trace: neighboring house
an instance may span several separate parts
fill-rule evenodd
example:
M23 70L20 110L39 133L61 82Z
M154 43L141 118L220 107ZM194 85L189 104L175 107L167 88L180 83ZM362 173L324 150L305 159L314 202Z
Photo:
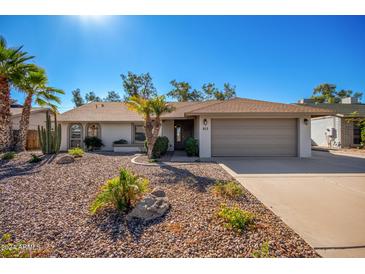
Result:
M38 125L46 127L45 126L46 116L46 112L50 109L40 107L36 107L31 109L29 124L29 126L27 136L27 143L26 148L27 150L38 149L40 148L38 138L38 133L37 131ZM22 113L22 106L20 105L13 105L11 108L11 118L12 128L16 133L18 129L19 131L19 126Z
M298 103L308 106L316 107L333 111L334 115L329 115L313 118L311 122L312 132L311 131L312 144L316 146L335 147L340 147L344 148L349 147L355 147L359 146L361 141L360 134L360 129L350 118L354 118L353 114L357 113L355 117L360 118L365 118L365 104L358 103L357 99L352 97L345 98L339 103L334 104L322 103L315 103L310 99L303 99Z
M311 157L311 122L311 117L330 115L331 111L305 106L269 102L237 98L224 101L184 102L174 102L170 103L176 108L173 112L162 116L162 126L160 135L165 136L169 139L169 150L179 150L184 149L184 143L188 137L193 137L199 140L199 150L201 158L208 158L216 156L288 156ZM104 145L103 150L114 150L113 141L125 138L131 148L139 146L144 140L143 117L128 109L124 103L116 102L101 102L99 103L90 103L66 112L60 115L59 120L62 126L62 135L61 150L66 150L73 147L84 146L83 141L86 136L97 136L102 139Z

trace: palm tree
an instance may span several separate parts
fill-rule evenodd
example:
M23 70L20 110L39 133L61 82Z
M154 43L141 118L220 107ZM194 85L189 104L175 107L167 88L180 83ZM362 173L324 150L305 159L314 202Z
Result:
M140 114L144 116L144 126L146 135L147 147L147 155L150 160L153 154L152 152L161 127L161 115L165 113L170 113L175 109L166 102L164 96L156 96L150 99L148 99L138 96L131 96L127 102L129 109L133 110Z
M14 48L8 48L6 41L1 35L0 37L0 151L5 151L10 149L12 140L12 132L10 118L11 115L10 110L11 101L10 98L10 87L16 87L16 84L13 83L25 76L25 72L29 69L29 65L25 63L27 61L33 58L33 56L29 56L27 53L22 51L22 47Z
M21 79L17 84L21 91L26 92L26 98L23 106L19 129L19 139L16 145L16 151L24 151L26 146L26 140L29 123L31 108L33 100L37 105L42 106L46 106L50 107L56 118L57 106L55 103L59 104L60 102L59 94L65 94L62 90L46 86L48 85L48 79L45 70L34 65L32 65L32 69L27 72L26 77Z

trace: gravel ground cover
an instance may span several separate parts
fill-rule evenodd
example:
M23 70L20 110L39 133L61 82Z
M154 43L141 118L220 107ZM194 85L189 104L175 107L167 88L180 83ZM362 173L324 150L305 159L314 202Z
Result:
M31 156L27 153L17 154L13 161L0 161L0 231L11 233L16 239L33 243L46 252L48 257L251 257L254 250L258 250L265 241L269 242L271 257L319 257L314 250L267 208L248 192L237 200L226 200L212 194L210 188L216 180L233 179L215 163L197 163L181 166L148 166L135 165L130 162L132 155L118 155L114 153L86 153L83 158L77 159L74 163L63 165L56 164L56 159L49 157L36 164L27 164ZM165 190L171 204L171 209L166 216L150 223L126 222L125 216L112 209L107 209L92 217L89 212L90 203L95 197L101 185L108 179L118 175L118 170L122 165L150 179L151 189L157 185ZM216 215L222 202L230 205L237 204L243 209L253 212L256 216L256 222L253 227L241 233L229 230Z

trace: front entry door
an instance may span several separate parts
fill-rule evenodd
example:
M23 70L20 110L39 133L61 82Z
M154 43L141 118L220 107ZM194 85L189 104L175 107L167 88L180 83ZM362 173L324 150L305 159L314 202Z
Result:
M174 148L176 150L183 150L185 147L185 142L189 137L193 137L193 132L194 120L175 120L174 123L174 141L175 139Z

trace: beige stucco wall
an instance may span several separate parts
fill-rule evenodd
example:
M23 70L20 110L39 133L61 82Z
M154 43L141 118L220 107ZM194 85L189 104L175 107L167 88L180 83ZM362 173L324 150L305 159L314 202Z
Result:
M311 156L311 117L301 117L303 118L298 118L297 124L298 128L298 156L302 158L312 157ZM304 121L307 120L307 122Z
M160 134L162 136L166 136L169 140L169 146L168 150L170 151L173 151L174 149L174 120L166 120L162 122L162 126Z
M200 123L198 123L199 127L198 132L199 130L199 139L198 137L199 143L199 156L202 158L210 158L211 156L211 118L205 116L201 116L196 120ZM207 121L207 125L204 125L204 119L208 120Z
M68 148L68 124L66 123L61 123L61 143L60 150L62 151L66 151Z
M101 127L100 137L104 145L101 150L108 151L113 151L113 142L120 139L124 139L131 143L132 135L132 123L99 123ZM69 147L69 129L70 125L75 123L61 123L62 132L61 149L62 151L66 151ZM78 123L81 124L83 129L83 133L82 140L87 136L87 125L90 123Z
M104 145L104 147L102 147L102 150L110 151L113 150L113 142L120 139L124 139L128 141L128 143L131 143L132 133L132 127L131 123L102 123L101 126L101 138Z
M46 116L46 112L34 112L36 113L31 113L30 117L29 126L29 130L37 130L38 125L43 126L45 126ZM17 130L19 129L19 125L21 117L21 115L16 115L18 116L12 116L11 119L12 125L12 129Z

